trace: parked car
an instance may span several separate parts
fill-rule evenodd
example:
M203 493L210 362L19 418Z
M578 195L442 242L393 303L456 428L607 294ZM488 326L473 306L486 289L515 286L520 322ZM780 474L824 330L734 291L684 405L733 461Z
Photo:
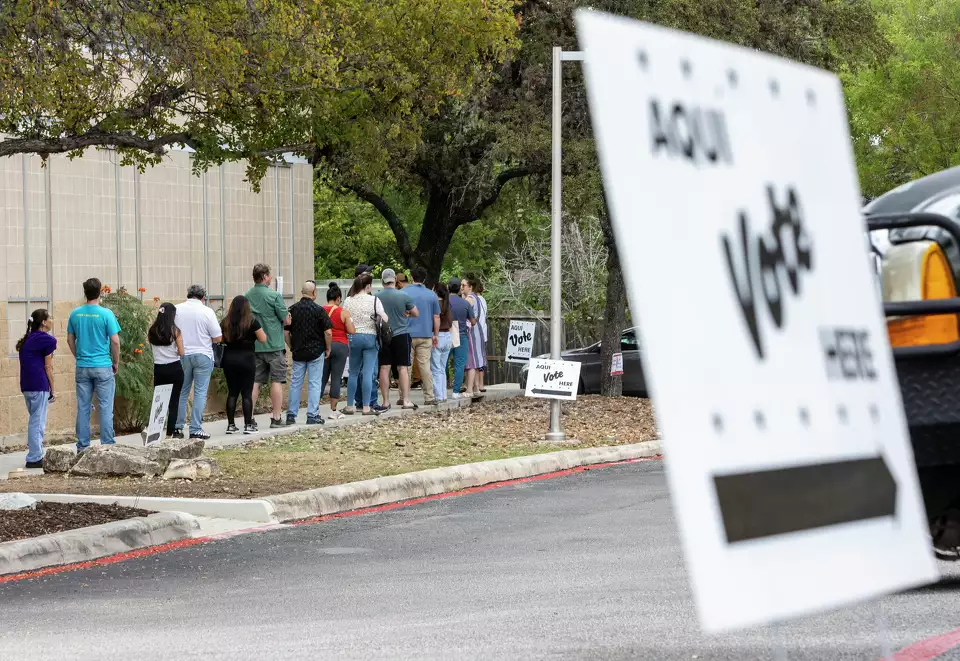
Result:
M619 350L623 355L624 370L623 381L623 395L648 397L641 361L641 352L638 334L635 327L622 331ZM601 342L586 347L564 351L560 354L563 360L581 363L579 394L599 394L601 387ZM520 383L525 390L529 365L521 367ZM549 358L549 354L544 354L536 358Z

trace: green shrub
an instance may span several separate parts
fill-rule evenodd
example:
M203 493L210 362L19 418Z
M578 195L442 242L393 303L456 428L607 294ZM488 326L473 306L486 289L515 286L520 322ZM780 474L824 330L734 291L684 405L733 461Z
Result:
M120 363L116 378L116 392L114 410L114 423L117 433L133 433L141 431L147 425L153 393L153 357L147 338L147 332L154 320L157 309L143 303L138 297L130 295L122 286L115 294L105 287L101 301L103 306L113 311L120 325Z

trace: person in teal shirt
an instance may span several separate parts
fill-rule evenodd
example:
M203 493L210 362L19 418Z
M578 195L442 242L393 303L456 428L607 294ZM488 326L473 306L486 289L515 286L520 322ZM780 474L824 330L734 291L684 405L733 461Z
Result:
M69 317L67 330L69 347L76 360L76 382L77 410L76 428L78 453L89 448L91 438L90 421L93 397L96 393L100 420L100 445L110 445L115 443L113 418L115 387L115 376L119 366L120 342L119 338L120 326L113 312L100 304L102 285L99 279L91 278L83 283L86 304L73 310Z

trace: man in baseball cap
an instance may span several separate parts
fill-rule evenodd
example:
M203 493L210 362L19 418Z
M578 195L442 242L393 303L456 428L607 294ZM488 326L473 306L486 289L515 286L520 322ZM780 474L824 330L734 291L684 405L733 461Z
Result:
M372 273L372 269L369 265L365 263L360 263L355 269L355 278L365 273Z
M379 377L381 393L383 397L384 408L389 409L390 373L391 367L395 366L397 370L403 408L413 408L409 391L410 384L409 373L411 354L411 342L409 318L418 316L419 312L410 296L396 288L396 272L389 268L383 270L381 276L382 290L376 295L388 317L393 337L389 345L380 346L379 360L380 370Z

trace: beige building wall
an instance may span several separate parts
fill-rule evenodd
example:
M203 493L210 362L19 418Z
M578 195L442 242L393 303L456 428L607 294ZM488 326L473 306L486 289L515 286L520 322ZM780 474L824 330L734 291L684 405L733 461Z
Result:
M28 419L19 387L19 363L14 346L25 330L28 314L40 306L52 310L58 347L54 362L58 401L50 408L47 430L52 435L71 435L75 424L74 363L66 343L66 323L70 310L82 302L81 282L95 276L114 290L124 285L131 294L145 287L144 300L183 301L188 285L203 283L215 308L251 287L252 264L265 261L284 282L284 296L291 304L302 280L313 278L313 218L312 171L308 164L292 163L269 167L258 194L245 182L245 163L227 164L198 176L192 174L190 152L169 152L163 163L140 174L134 167L121 167L113 151L90 151L83 158L49 157L45 167L38 156L0 158L0 432L0 439L24 435Z

